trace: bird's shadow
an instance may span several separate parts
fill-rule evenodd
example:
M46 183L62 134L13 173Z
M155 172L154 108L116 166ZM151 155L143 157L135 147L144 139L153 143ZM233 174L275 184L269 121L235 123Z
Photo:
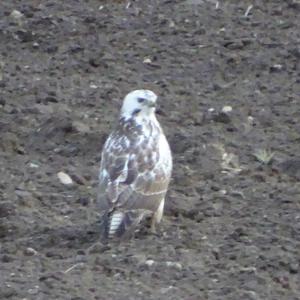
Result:
M28 236L24 237L19 240L19 244L27 247L31 247L39 251L43 251L43 249L57 248L80 249L84 248L99 241L100 228L100 223L101 222L97 221L90 224L78 225L71 225L52 228L45 228L35 232L33 232Z
M104 239L101 230L101 221L98 220L88 224L80 225L75 224L53 228L47 228L34 232L27 236L20 239L18 244L27 247L31 247L38 251L46 251L49 249L64 249L66 248L71 250L88 249L92 247L96 244L100 244L103 245L103 251L110 248L109 245L114 244L115 246L121 243L128 242L135 240L143 240L150 236L156 237L160 237L160 231L156 234L150 233L148 226L141 226L139 230L131 233L119 239Z

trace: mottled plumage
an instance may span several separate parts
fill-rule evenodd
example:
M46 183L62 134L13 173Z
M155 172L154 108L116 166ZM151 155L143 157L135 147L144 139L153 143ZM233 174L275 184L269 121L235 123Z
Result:
M103 214L102 219L102 228L106 237L120 236L135 229L145 215L152 215L152 230L155 230L155 224L160 222L163 212L165 194L166 194L170 179L172 168L172 159L170 149L164 134L155 116L155 106L157 97L153 92L146 90L138 90L130 93L125 97L117 127L110 135L105 143L102 153L99 181L98 202L100 209Z

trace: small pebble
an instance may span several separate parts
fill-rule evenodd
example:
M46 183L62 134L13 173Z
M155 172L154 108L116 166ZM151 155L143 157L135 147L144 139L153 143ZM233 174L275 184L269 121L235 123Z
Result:
M290 273L293 274L297 274L299 272L300 268L299 267L299 263L297 262L293 262L295 263L291 263L290 266Z
M220 192L221 195L226 195L227 193L228 192L224 189L220 190Z
M74 181L75 182L78 184L82 185L86 185L87 183L84 177L78 174L75 174L75 173L71 175L71 177Z
M19 11L17 10L13 10L10 15L10 17L11 17L17 20L21 19L24 15Z
M275 70L280 70L284 67L280 64L274 64L271 68Z
M39 286L35 286L34 288L30 289L28 289L28 293L32 295L34 295L38 293L39 291Z
M73 183L73 181L69 175L61 171L62 172L57 173L57 175L62 184L67 185L72 185Z
M161 288L161 290L160 290L162 294L165 294L171 290L174 289L174 286L169 286L165 288Z
M156 262L153 260L146 260L145 263L145 264L150 267Z
M24 250L24 255L28 256L32 256L38 254L38 252L34 249L29 247Z
M222 108L222 112L224 113L228 113L232 111L232 107L230 106L225 106Z
M145 58L143 61L143 63L147 64L151 64L152 62L153 61L149 58Z
M166 264L167 267L171 267L179 270L182 270L182 266L179 262L175 262L167 261Z
M248 118L247 119L249 124L252 125L253 125L254 121L254 118L252 116L248 116Z
M39 165L35 163L30 163L29 166L31 168L39 168Z

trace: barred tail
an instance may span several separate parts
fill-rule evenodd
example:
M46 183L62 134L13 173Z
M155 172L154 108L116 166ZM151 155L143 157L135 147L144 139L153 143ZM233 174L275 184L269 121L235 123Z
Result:
M105 239L113 238L115 237L120 238L124 236L133 232L141 221L145 215L145 211L143 210L120 211L116 210L105 214L102 220L102 225L103 235Z

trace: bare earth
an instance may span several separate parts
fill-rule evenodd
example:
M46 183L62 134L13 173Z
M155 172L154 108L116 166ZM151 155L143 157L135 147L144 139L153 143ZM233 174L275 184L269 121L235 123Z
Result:
M174 299L227 300L300 299L300 157L300 71L300 2L295 0L219 1L219 6L213 0L161 1L38 0L18 1L0 2L0 283L0 299L84 300L89 299ZM166 205L166 215L156 237L145 228L131 240L120 244L103 245L99 241L99 215L94 208L101 149L104 141L116 121L123 96L136 88L150 88L160 96L158 117L164 128L174 154L174 173ZM56 177L61 170L73 177L74 186L65 186ZM224 106L232 106L232 112L221 113Z

